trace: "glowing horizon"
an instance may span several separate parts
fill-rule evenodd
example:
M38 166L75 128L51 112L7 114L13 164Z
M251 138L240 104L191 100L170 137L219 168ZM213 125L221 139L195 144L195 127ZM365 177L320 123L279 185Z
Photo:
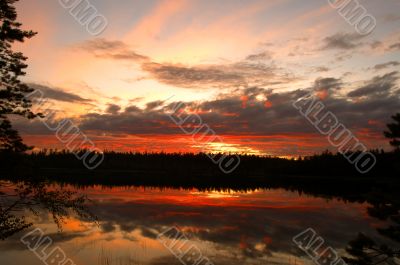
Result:
M210 1L189 0L113 1L100 0L91 2L108 21L107 29L98 36L92 36L56 1L47 0L38 2L22 1L17 3L18 14L24 28L39 32L37 36L14 47L27 55L29 66L25 80L35 88L40 88L57 107L59 117L71 119L100 149L128 151L198 152L202 149L167 118L168 104L182 101L224 140L209 144L207 150L214 152L225 152L292 157L308 155L328 149L334 151L325 137L319 134L290 104L299 91L314 91L322 101L368 148L390 150L389 144L382 134L391 116L400 109L399 91L400 39L400 17L392 10L399 10L400 2L389 0L383 5L373 1L364 1L363 6L377 19L377 25L370 35L360 35L326 1L312 0L300 3L294 0ZM15 120L15 124L26 142L38 149L48 148L65 149L39 121Z

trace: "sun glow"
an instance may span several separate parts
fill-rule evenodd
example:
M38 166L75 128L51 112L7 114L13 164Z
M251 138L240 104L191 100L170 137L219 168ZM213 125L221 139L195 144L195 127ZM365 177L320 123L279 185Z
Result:
M209 153L227 153L238 154L259 155L263 155L263 153L259 150L249 147L238 144L219 142L211 142L209 143L205 143L204 145L200 144L196 144L192 146L195 148L201 148L204 152Z

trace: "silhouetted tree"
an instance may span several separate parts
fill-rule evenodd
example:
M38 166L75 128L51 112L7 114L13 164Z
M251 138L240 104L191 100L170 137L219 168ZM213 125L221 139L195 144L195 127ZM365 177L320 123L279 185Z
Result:
M393 245L381 244L376 241L365 234L359 233L358 237L350 242L349 243L346 249L348 253L352 255L352 258L344 257L345 261L350 265L367 265L390 264L399 264L394 262L400 258L400 249L397 243L395 248ZM381 235L392 240L394 242L400 243L400 205L398 195L394 197L387 194L383 195L374 194L370 202L373 205L367 209L368 215L377 219L388 222L390 225L384 228L380 227L376 229Z
M30 100L25 97L34 90L20 81L20 77L25 75L24 69L28 66L25 62L27 58L20 52L14 52L11 45L16 42L24 42L24 40L33 37L36 33L32 31L20 30L21 23L17 22L17 13L14 4L19 0L1 0L0 3L0 141L1 149L20 151L25 151L27 148L23 143L16 130L12 129L10 120L7 115L13 114L23 116L29 119L35 118L38 114L34 114L31 110L32 105Z
M32 148L30 147L29 147L23 143L22 138L21 138L16 130L12 129L11 122L7 119L1 119L0 117L0 151L5 152L3 151L18 153L24 152Z
M391 139L390 143L396 150L400 150L400 113L395 114L397 115L392 116L392 119L396 122L387 124L387 126L389 130L384 132L385 137Z

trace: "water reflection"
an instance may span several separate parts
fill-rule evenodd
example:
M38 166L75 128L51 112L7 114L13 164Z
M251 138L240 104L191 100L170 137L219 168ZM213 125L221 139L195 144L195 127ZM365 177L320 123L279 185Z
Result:
M54 222L61 231L62 225L65 221L72 213L77 215L81 219L87 219L95 222L95 217L90 212L86 204L88 200L86 196L78 195L71 190L59 188L55 186L47 186L44 182L38 181L20 182L15 184L8 182L0 181L0 239L3 240L11 236L32 226L34 222L27 220L26 217L32 215L37 216L42 210L46 211L51 215Z
M218 191L200 191L196 189L168 189L139 187L133 188L104 188L96 186L75 190L86 195L95 203L90 209L97 216L100 226L77 217L69 219L65 225L63 233L58 234L49 214L41 214L35 217L35 225L45 230L77 265L84 264L159 264L181 264L157 239L159 233L172 226L178 226L191 241L215 264L314 264L292 242L292 237L307 228L312 227L334 248L343 254L349 241L354 240L358 233L365 233L378 241L390 245L394 243L376 230L387 227L388 221L384 218L379 219L370 215L371 204L366 202L346 202L341 199L330 199L315 197L281 189L255 189L248 192L236 192L232 190ZM9 241L0 243L3 264L41 264L37 259L18 242L19 238L16 234Z

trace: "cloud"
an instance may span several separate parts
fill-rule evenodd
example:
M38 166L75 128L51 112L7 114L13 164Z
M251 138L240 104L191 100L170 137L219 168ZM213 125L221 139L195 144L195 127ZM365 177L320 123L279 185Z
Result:
M164 101L161 101L160 100L156 101L150 102L146 104L146 110L152 110L163 105Z
M145 63L141 66L143 70L151 74L152 77L162 83L180 87L198 89L221 88L234 88L239 87L264 86L292 82L297 78L287 73L278 73L281 71L276 66L260 63L238 62L238 63L215 65L201 65L189 66L177 64Z
M106 113L110 114L114 114L114 115L118 113L121 109L121 107L117 105L113 104L108 104L108 106L106 110Z
M134 51L127 45L121 41L112 41L102 38L97 38L99 39L89 40L81 44L76 46L76 47L92 54L100 58L107 58L117 60L143 61L149 60L149 58Z
M389 62L375 65L373 68L376 70L380 70L388 68L393 66L397 66L400 65L400 62L396 61L391 61Z
M343 84L341 79L333 78L334 77L329 77L327 78L318 78L314 83L314 89L318 91L323 90L340 90Z
M80 97L81 96L68 92L64 91L58 88L53 88L48 86L36 84L29 84L30 87L36 90L43 92L45 98L53 99L54 100L72 103L80 103L87 104L91 102L92 102L92 100Z
M114 232L116 230L116 226L115 223L107 221L104 221L100 223L100 225L102 232L107 233Z
M335 55L335 59L337 62L341 62L352 58L353 57L353 53L349 52L351 53L343 52L341 52Z
M396 43L395 43L389 46L389 50L393 50L396 51L400 50L400 42Z
M377 96L386 96L391 92L397 87L397 80L399 79L398 72L396 71L384 75L382 76L377 76L373 78L373 79L369 81L363 86L355 90L351 91L348 95L350 97Z
M315 67L315 72L326 72L330 71L330 68L323 66L318 66L320 67Z
M126 107L124 111L126 112L124 113L135 113L143 111L138 107L136 106L129 106L127 107Z
M395 22L400 20L400 16L399 14L391 13L393 14L389 14L384 17L384 20L388 22Z
M350 92L348 96L358 100L352 101L339 95L342 85L342 79L331 77L321 77L316 79L311 87L287 92L276 92L272 89L266 89L259 87L252 87L244 89L237 89L224 93L219 94L216 98L200 102L191 101L185 102L186 110L191 110L200 115L204 124L208 125L220 135L262 135L266 136L291 134L296 135L315 133L315 129L311 126L304 126L304 119L292 105L292 103L306 93L312 91L319 95L323 91L331 91L330 96L321 98L328 109L334 113L344 124L348 124L356 128L369 128L380 136L382 128L370 125L369 120L386 121L392 115L392 111L400 108L399 91L396 86L398 75L397 71L381 76L377 76L368 81L362 86ZM182 134L181 129L168 118L171 111L178 102L151 101L147 103L143 109L133 104L126 106L110 104L104 113L91 113L82 115L75 120L83 131L100 135L104 133L120 135L173 135ZM29 134L47 134L46 129L31 123L27 127L25 123L19 121L15 123L18 128L30 128Z
M188 9L193 3L189 1L185 0L178 0L172 1L166 0L162 0L156 2L153 9L141 19L127 35L127 38L132 40L134 43L136 38L140 41L144 41L148 40L157 39L159 35L164 29L169 27L170 20L177 17Z
M315 128L307 123L297 110L291 104L306 93L314 91L316 95L321 96L322 91L327 91L329 96L320 97L327 109L335 114L340 122L356 133L361 130L369 130L364 142L369 147L383 146L386 141L382 136L383 125L389 120L393 110L400 109L400 92L396 85L398 78L397 71L381 76L377 76L368 81L362 86L349 93L350 100L342 95L342 79L333 77L318 77L310 87L287 92L277 91L256 86L243 89L232 89L221 93L214 98L203 101L192 101L184 102L185 110L200 115L203 123L207 125L219 135L233 137L229 140L238 148L253 150L283 155L299 153L294 148L300 148L312 152L324 149L328 145L322 136L318 138ZM97 136L108 135L114 139L99 139L99 141L116 141L120 147L121 137L145 137L149 135L165 136L169 141L173 139L173 135L183 135L182 131L169 117L172 109L179 102L165 101L152 101L139 108L134 102L127 106L110 104L105 112L83 114L73 119L79 128L88 135ZM25 135L47 135L51 133L37 121L15 120L14 125ZM379 121L379 123L371 123L371 121ZM130 144L136 148L137 144ZM131 145L126 142L127 148Z
M310 88L288 92L277 93L270 89L265 89L257 87L253 87L242 90L237 90L221 94L216 98L201 102L186 102L185 106L199 114L204 122L216 131L220 135L255 135L294 134L315 133L313 126L304 126L304 119L292 105L292 102L299 98L308 91L317 91L321 89L326 89L336 91L340 90L342 83L341 79L331 78L318 78ZM369 120L385 121L389 118L393 109L400 109L399 94L395 89L396 72L374 78L358 89L349 93L351 97L361 97L368 96L364 100L350 101L333 93L329 98L324 98L324 103L328 109L337 115L342 122L358 128L369 127L381 136L381 128L373 128L368 124ZM168 118L171 108L178 102L164 103L155 101L148 103L147 108L143 109L133 106L126 108L124 112L109 114L89 114L81 116L81 126L83 130L123 134L151 134L158 133L169 135L182 133L178 127ZM384 95L384 97L376 97L371 95Z
M383 43L380 41L375 41L371 43L370 46L372 49L376 49L383 46Z
M104 39L94 39L77 46L77 47L93 54L98 57L119 60L131 60L140 64L142 70L150 75L150 77L162 83L179 87L197 89L224 88L233 88L242 86L246 87L255 86L264 86L291 82L297 79L291 74L286 72L272 64L261 63L260 60L269 58L269 53L265 52L258 54L249 55L246 60L232 63L204 65L200 64L196 65L188 65L156 62L144 55L139 54L132 50L124 43L120 41L111 41Z
M309 92L313 92L319 97L324 87L331 92L328 97L320 97L327 110L333 112L340 122L344 124L354 133L365 132L360 139L370 148L384 147L387 142L383 136L384 124L390 120L393 110L400 109L400 92L394 85L397 71L383 76L377 76L368 81L361 87L349 93L355 100L350 100L341 94L341 79L332 77L321 77L316 79L310 87L287 92L276 91L259 87L252 87L244 89L235 89L223 92L214 98L203 101L193 101L183 102L186 113L196 113L201 116L202 123L207 125L223 138L228 137L225 142L239 152L264 153L280 155L307 154L320 151L327 148L328 144L323 136L319 136L316 131L293 106L293 102ZM128 150L145 147L150 144L149 140L135 138L140 138L157 135L157 141L163 144L158 150L178 148L173 140L183 136L183 131L168 117L178 102L166 101L153 101L147 103L143 108L133 104L127 106L117 105L109 105L107 111L103 112L85 114L73 119L76 125L92 139L101 143L113 143L114 148ZM20 119L13 122L15 126L24 135L36 136L52 134L38 120L28 121ZM198 151L189 136L188 142L183 141L181 146L194 152Z
M243 76L230 70L225 70L218 67L210 66L203 66L205 67L197 66L191 67L179 65L152 63L147 63L142 66L142 69L151 74L159 82L182 87L193 88L198 88L206 86L215 86L219 87L230 86L233 84L242 85L244 84Z
M327 37L324 40L325 45L323 46L322 50L334 49L347 50L353 49L363 44L359 41L366 36L364 36L356 33L337 33L337 34Z
M260 53L254 54L252 54L246 57L246 60L253 61L255 61L268 60L272 58L272 54L269 52L265 51Z

